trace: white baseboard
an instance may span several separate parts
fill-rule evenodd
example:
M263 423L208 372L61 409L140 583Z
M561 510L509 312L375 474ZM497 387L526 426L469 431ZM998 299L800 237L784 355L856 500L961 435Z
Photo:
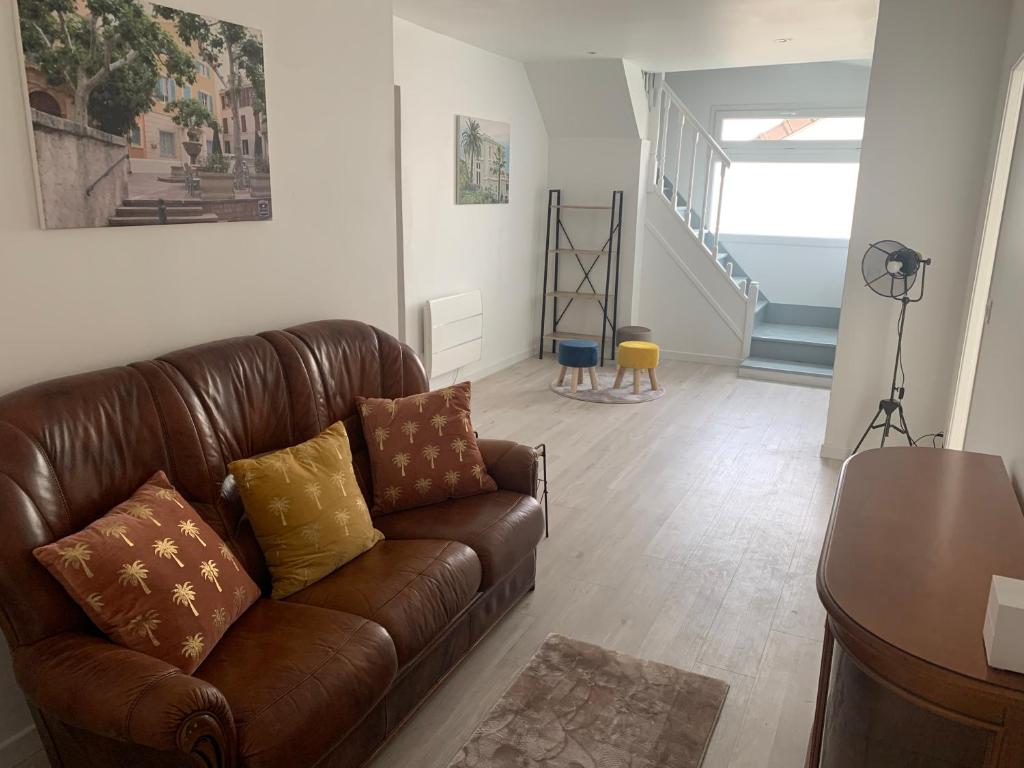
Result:
M821 458L841 461L845 461L852 453L852 449L846 446L842 446L826 443L822 443L819 454Z
M675 360L687 362L725 366L738 367L742 359L725 356L686 352L674 350L670 350L662 348L660 354L664 359Z
M739 378L797 385L823 389L830 389L832 384L832 377L819 377L792 372L753 368L740 368L738 374Z
M29 725L0 743L0 766L13 766L27 759L33 755L43 750L43 746L34 725Z

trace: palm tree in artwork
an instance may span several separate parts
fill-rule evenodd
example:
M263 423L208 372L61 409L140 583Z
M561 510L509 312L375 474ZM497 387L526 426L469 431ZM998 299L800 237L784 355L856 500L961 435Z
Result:
M462 438L454 438L450 444L452 449L459 457L460 464L463 460L463 455L468 446L468 444L466 440Z
M420 495L425 496L429 491L432 485L432 480L429 478L421 477L415 482L414 486L416 490Z
M205 580L213 582L218 592L222 592L222 589L219 583L218 577L220 574L219 569L214 560L202 561L200 567L201 574Z
M240 609L242 605L247 599L247 588L243 586L237 586L233 593L233 601L234 609L236 610Z
M421 394L413 395L411 399L414 405L416 405L418 409L418 412L422 414L424 405L426 404L428 398L426 394L420 393Z
M373 407L369 402L364 402L360 407L361 414L364 418L370 416L373 412Z
M182 562L177 556L179 548L175 542L168 537L163 539L154 541L153 546L154 551L159 557L167 559L172 559L180 568L184 567Z
M483 134L479 122L469 117L461 134L461 140L462 148L467 158L470 171L470 183L472 183L475 164L475 160L479 155L482 149L483 143Z
M286 497L273 497L268 504L268 511L276 515L280 518L282 526L287 526L286 515L290 507L290 499Z
M227 611L222 607L217 607L213 613L213 624L214 628L222 631L226 628L227 622Z
M136 586L141 588L144 594L149 595L151 592L146 583L149 573L142 561L136 560L131 563L124 563L119 571L119 582L125 586Z
M199 530L196 524L190 519L179 522L179 529L185 536L196 539L203 547L207 546L206 542L201 538Z
M400 468L402 478L406 476L405 470L411 460L410 454L406 452L399 452L393 456L392 462L396 467Z
M175 584L172 593L173 602L178 605L187 606L190 608L194 616L198 617L199 614L194 604L196 597L196 593L194 588L189 580L181 584Z
M186 637L182 644L181 654L187 658L197 659L204 649L203 637L201 633L197 633Z
M428 444L422 449L421 454L424 458L430 462L431 469L435 469L435 462L440 454L440 450L439 446L432 444Z
M390 434L390 429L380 426L374 429L373 434L373 439L378 443L380 451L384 451L384 441L387 440Z
M108 538L119 537L130 547L134 546L133 542L126 536L127 530L127 526L118 520L118 516L112 516L103 519L97 522L97 526L103 535Z
M387 400L384 404L385 409L392 418L395 414L397 409L397 403L393 400Z
M414 440L414 436L419 430L419 423L413 420L409 420L404 422L401 428L403 433L409 437L410 444L413 444Z
M160 489L156 491L155 496L160 499L166 501L170 501L176 504L179 508L183 509L185 507L178 498L178 494L173 490L169 489Z
M77 543L64 549L58 549L61 559L61 563L65 568L69 567L75 570L82 570L85 574L87 578L92 578L93 574L87 565L92 553L90 548L85 543Z
M311 544L314 548L314 552L319 552L319 543L321 535L320 524L317 522L313 522L302 529L301 534L304 540Z
M105 605L102 594L97 592L89 594L86 598L86 601L91 608L98 613L105 607Z
M322 489L319 483L315 482L310 482L305 485L304 491L315 503L318 509L322 509L321 501L320 501L322 494Z
M162 620L156 610L147 610L145 613L135 616L129 623L127 627L128 631L148 638L154 647L161 645L154 634L155 631Z
M478 479L480 487L481 489L483 486L483 479L485 475L485 471L483 465L479 464L474 464L471 469L471 473L474 478Z
M394 506L402 494L401 488L394 486L389 486L384 489L383 494L384 498L393 506Z
M458 482L461 476L459 471L451 470L445 473L445 481L453 493Z
M507 159L503 145L498 145L495 151L490 171L497 176L497 197L499 202L503 202L502 195L502 189L501 184L507 165Z
M464 412L460 416L463 426L464 431L468 433L471 431L471 422L468 413Z
M286 484L290 484L290 478L288 474L288 469L291 463L289 457L283 454L280 454L270 457L274 465L281 471Z
M123 510L128 514L137 519L153 522L156 526L160 527L161 523L155 518L152 508L148 505L140 503L132 503L123 505Z
M333 484L339 488L343 496L347 496L347 493L345 485L345 477L343 471L330 475L330 479Z
M443 436L443 430L448 422L448 417L442 414L435 414L431 419L431 424L437 431L439 436Z

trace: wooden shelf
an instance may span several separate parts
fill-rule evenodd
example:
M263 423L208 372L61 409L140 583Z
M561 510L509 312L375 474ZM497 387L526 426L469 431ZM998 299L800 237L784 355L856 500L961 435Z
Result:
M603 255L607 253L606 249L597 250L593 249L558 248L560 249L552 249L550 252L557 255L569 254L586 255Z
M600 334L592 334L580 333L569 331L558 331L554 333L545 334L544 339L547 340L585 339L600 342L602 338Z
M551 207L558 209L584 210L607 211L611 211L611 206L595 205L559 205Z
M571 299L579 299L604 300L604 293L583 292L561 291L550 291L545 294L549 297ZM614 299L614 294L609 294L609 300Z

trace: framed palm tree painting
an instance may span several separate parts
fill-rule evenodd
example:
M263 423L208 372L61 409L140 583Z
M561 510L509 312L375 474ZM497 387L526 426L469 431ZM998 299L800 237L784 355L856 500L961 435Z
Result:
M510 124L459 115L456 118L456 204L506 204L509 200Z

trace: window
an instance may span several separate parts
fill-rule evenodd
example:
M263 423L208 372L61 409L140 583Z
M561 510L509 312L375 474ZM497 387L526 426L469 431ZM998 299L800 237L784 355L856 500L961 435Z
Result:
M164 131L159 131L159 139L160 153L161 157L176 157L175 144L175 133Z
M166 79L167 95L166 101L172 101L176 100L176 84L174 80L170 79Z
M205 92L199 91L198 94L198 99L203 106L209 110L213 111L213 101L211 96Z
M241 132L248 132L246 120L246 116L244 114L240 116L241 128Z
M249 155L249 143L248 139L242 139L242 155Z
M154 92L154 96L159 100L163 101L167 101L167 77L158 77L157 80Z
M186 100L192 100L192 95L191 88L188 84L183 87L183 98Z
M787 159L817 162L857 162L864 128L863 109L839 109L809 108L805 109L764 109L737 111L733 110L715 112L715 118L719 139L730 158L750 161L780 159L782 153L798 153Z
M206 145L206 152L208 157L214 155L213 146L213 140L207 140Z
M229 132L229 122L227 117L223 117L223 132L226 136Z
M141 137L141 131L139 125L133 125L131 129L131 143L136 146L140 146L142 142Z
M210 67L204 62L196 58L195 63L195 68L199 74L208 77L210 74Z
M231 154L232 152L231 145L230 141L225 141L224 146L224 150L225 154Z
M726 142L739 141L859 141L863 138L864 116L834 117L793 117L743 118L723 118L720 134L721 139Z

